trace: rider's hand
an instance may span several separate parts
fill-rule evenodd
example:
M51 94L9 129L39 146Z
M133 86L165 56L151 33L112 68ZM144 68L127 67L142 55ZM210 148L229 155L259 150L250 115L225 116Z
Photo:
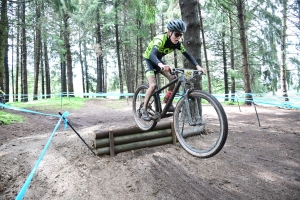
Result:
M196 66L197 70L202 71L203 74L206 74L206 70L203 68L202 68L198 65Z
M172 71L172 70L171 66L167 65L160 64L159 66L161 69L162 70L166 72Z

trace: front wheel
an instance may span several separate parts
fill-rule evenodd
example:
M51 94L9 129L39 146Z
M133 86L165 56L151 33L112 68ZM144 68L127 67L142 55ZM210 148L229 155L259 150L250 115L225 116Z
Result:
M141 130L146 131L150 130L156 126L157 122L158 121L151 119L153 120L147 121L143 120L142 117L141 108L143 107L144 103L145 96L146 92L149 87L150 86L146 85L142 84L144 85L140 85L136 90L133 97L133 106L132 104L134 118L137 125ZM150 118L156 115L156 106L153 95L151 98L150 98L147 106L147 110L150 117Z
M177 138L183 148L189 153L197 157L204 158L212 157L218 153L223 147L226 141L228 133L228 123L226 114L223 108L217 99L213 96L208 93L201 91L195 90L188 94L188 100L185 102L185 98L181 98L179 102L177 103L173 118L174 122L174 127Z

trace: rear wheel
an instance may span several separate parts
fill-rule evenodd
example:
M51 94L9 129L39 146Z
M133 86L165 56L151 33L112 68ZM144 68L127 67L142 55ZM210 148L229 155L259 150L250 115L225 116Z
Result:
M135 121L137 125L141 130L146 131L147 131L155 127L157 123L155 120L146 121L142 119L141 107L142 108L144 104L144 101L146 92L149 87L148 85L140 85L136 90L133 97L133 104L132 109L133 107L133 113ZM155 103L154 98L152 95L148 103L147 110L150 117L150 118L155 116L156 112L156 107Z
M223 147L226 141L228 133L228 124L226 114L223 108L217 99L211 95L205 92L201 91L194 91L189 94L188 99L189 109L188 111L183 97L179 102L178 101L174 114L174 127L177 138L181 145L186 151L195 156L202 158L206 158L211 157L218 153ZM189 120L189 112L191 117Z

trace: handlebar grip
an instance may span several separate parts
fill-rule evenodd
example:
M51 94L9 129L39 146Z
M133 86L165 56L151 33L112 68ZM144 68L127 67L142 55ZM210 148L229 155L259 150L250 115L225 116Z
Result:
M195 71L194 73L197 75L202 75L204 73L201 71Z
M169 72L171 75L175 75L175 69L170 70L169 68Z

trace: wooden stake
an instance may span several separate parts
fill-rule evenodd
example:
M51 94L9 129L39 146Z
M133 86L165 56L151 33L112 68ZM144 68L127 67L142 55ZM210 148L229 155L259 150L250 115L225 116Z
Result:
M109 135L110 147L109 145L110 152L110 156L115 156L115 152L114 141L113 131L111 130L109 131Z

